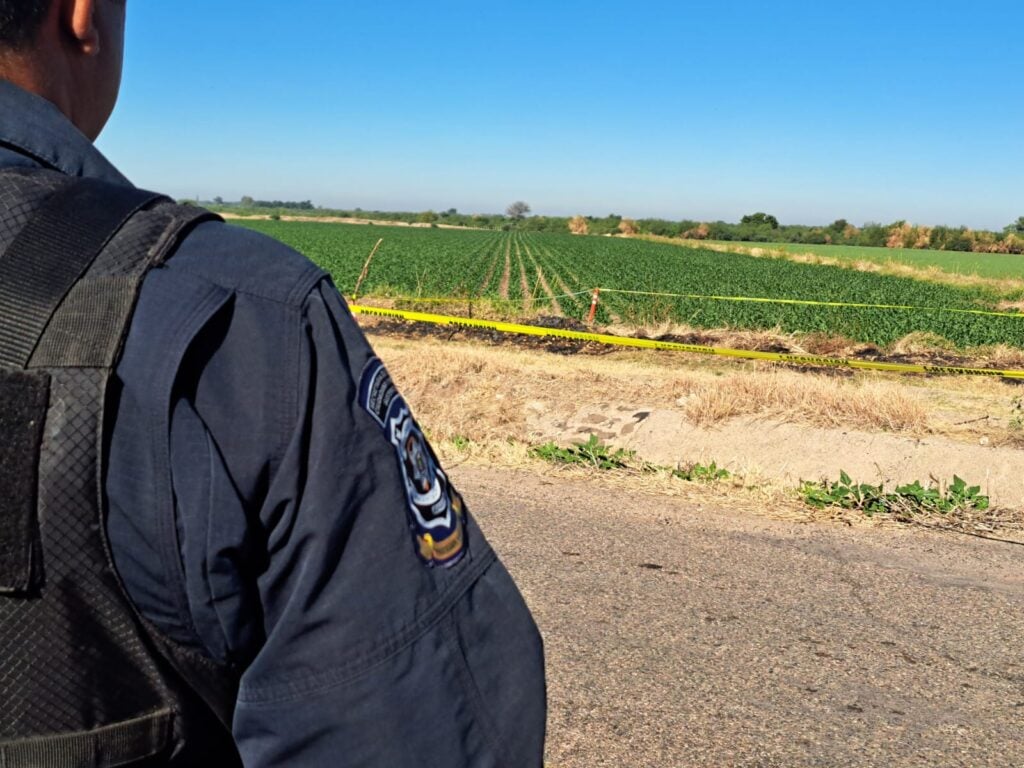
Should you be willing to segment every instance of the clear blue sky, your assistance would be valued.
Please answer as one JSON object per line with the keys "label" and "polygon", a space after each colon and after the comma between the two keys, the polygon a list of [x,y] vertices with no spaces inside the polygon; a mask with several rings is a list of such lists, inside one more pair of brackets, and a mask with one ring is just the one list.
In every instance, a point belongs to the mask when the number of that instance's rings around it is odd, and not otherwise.
{"label": "clear blue sky", "polygon": [[99,145],[136,183],[185,197],[312,199],[317,205],[410,210],[457,208],[469,212],[498,212],[515,199],[526,199],[537,213],[648,216],[736,221],[743,214],[764,209],[786,223],[893,221],[1000,228],[1024,213],[1024,4],[1020,0],[936,2],[795,0],[694,2],[392,2],[381,4],[300,0],[130,1],[126,75],[121,102]]}

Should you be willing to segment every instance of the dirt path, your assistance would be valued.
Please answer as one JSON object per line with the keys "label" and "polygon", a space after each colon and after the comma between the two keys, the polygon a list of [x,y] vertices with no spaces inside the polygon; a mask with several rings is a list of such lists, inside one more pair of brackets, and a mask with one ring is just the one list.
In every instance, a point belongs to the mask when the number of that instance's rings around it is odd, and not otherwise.
{"label": "dirt path", "polygon": [[505,250],[504,263],[504,268],[499,288],[499,294],[502,299],[507,300],[510,298],[511,269],[511,259],[512,237],[510,236],[507,241]]}
{"label": "dirt path", "polygon": [[565,294],[571,294],[575,292],[564,280],[559,273],[555,272],[554,275],[554,279],[560,290]]}
{"label": "dirt path", "polygon": [[542,267],[528,245],[524,243],[523,250],[536,271],[536,275],[537,283],[543,291],[550,303],[552,311],[559,315],[564,315],[562,307],[545,277]]}
{"label": "dirt path", "polygon": [[521,249],[520,240],[517,239],[515,248],[518,267],[523,306],[524,312],[529,313],[533,307],[533,296],[527,275]]}
{"label": "dirt path", "polygon": [[1024,630],[1024,580],[1019,547],[912,530],[853,530],[831,525],[796,524],[736,515],[728,510],[535,475],[462,466],[448,468],[490,539],[519,584],[545,637],[549,688],[548,767],[562,768],[717,766],[763,768],[950,766],[1008,768],[1024,765],[1024,662],[1020,648]]}
{"label": "dirt path", "polygon": [[542,268],[538,265],[536,268],[537,281],[547,297],[555,314],[560,315],[564,315],[562,307],[551,288],[546,279]]}
{"label": "dirt path", "polygon": [[512,439],[531,446],[550,440],[566,446],[594,435],[609,445],[635,451],[637,458],[665,466],[717,462],[750,486],[768,485],[793,491],[801,481],[836,480],[843,469],[861,483],[949,483],[955,474],[983,488],[995,505],[1024,511],[1024,457],[1018,404],[1021,396],[1018,386],[990,379],[949,378],[931,379],[864,374],[850,377],[656,353],[617,353],[604,348],[593,355],[573,354],[573,348],[553,342],[533,350],[418,337],[411,341],[373,334],[374,345],[426,425],[442,440],[460,436],[477,442],[502,444]]}
{"label": "dirt path", "polygon": [[[583,289],[588,290],[594,286],[588,286],[581,281],[577,274],[566,266],[559,257],[552,253],[550,249],[538,246],[538,254],[542,251],[546,254],[545,260],[547,264],[552,265],[565,272],[573,283],[579,287],[572,290],[556,272],[555,277],[563,291],[568,294]],[[601,304],[605,309],[611,322],[619,324],[622,320],[621,314],[615,311],[615,307],[621,303],[621,299],[606,293],[601,299]]]}
{"label": "dirt path", "polygon": [[490,284],[496,271],[499,260],[501,256],[502,248],[502,240],[498,239],[496,250],[477,292],[477,296],[481,296],[485,294],[487,288]]}
{"label": "dirt path", "polygon": [[557,263],[561,261],[547,248],[542,246],[538,246],[538,256],[542,256],[549,265],[554,262],[562,268],[554,270],[554,278],[563,292],[568,294],[581,289],[579,288],[571,288],[561,276],[560,272],[564,272],[575,285],[580,286],[581,283],[577,275],[563,264]]}

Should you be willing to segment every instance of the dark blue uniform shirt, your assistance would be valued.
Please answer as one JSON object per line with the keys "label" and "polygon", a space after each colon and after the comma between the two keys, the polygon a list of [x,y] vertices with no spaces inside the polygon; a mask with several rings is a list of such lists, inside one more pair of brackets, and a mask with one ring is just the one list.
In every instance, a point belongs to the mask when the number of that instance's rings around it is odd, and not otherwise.
{"label": "dark blue uniform shirt", "polygon": [[[137,608],[172,638],[237,667],[241,680],[233,731],[246,766],[387,766],[540,766],[545,724],[544,674],[540,636],[513,582],[470,518],[464,555],[451,567],[426,567],[410,527],[409,480],[395,442],[367,409],[359,391],[374,355],[324,272],[290,249],[261,235],[219,223],[205,223],[192,232],[169,262],[146,277],[117,375],[119,394],[110,440],[107,481],[108,531],[115,563]],[[127,184],[123,176],[49,103],[0,80],[0,167],[35,166]]]}

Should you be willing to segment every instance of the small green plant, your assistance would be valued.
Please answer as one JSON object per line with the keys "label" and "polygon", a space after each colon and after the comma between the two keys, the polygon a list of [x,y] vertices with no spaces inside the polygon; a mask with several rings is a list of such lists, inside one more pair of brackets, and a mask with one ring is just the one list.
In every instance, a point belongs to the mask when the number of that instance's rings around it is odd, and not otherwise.
{"label": "small green plant", "polygon": [[601,470],[625,469],[629,466],[628,462],[634,458],[634,452],[621,449],[613,450],[601,442],[593,433],[586,442],[576,442],[572,447],[560,447],[552,441],[530,449],[530,455],[554,463],[560,464],[593,466]]}
{"label": "small green plant", "polygon": [[452,437],[451,441],[455,448],[460,451],[464,451],[468,450],[472,442],[469,438],[463,435],[456,435]]}
{"label": "small green plant", "polygon": [[731,474],[728,470],[718,467],[717,463],[713,461],[707,465],[696,463],[679,467],[672,471],[672,476],[679,479],[690,482],[706,482],[708,483],[730,478]]}
{"label": "small green plant", "polygon": [[953,509],[972,509],[980,511],[987,510],[991,504],[988,496],[981,494],[981,486],[968,486],[966,482],[958,476],[954,476],[954,482],[946,489],[946,501],[953,505]]}
{"label": "small green plant", "polygon": [[823,481],[818,483],[804,482],[799,490],[809,505],[819,508],[835,507],[860,511],[870,516],[878,512],[886,511],[884,500],[884,489],[882,485],[855,484],[847,473],[842,471],[838,482]]}
{"label": "small green plant", "polygon": [[823,481],[818,483],[804,482],[799,490],[806,503],[817,508],[838,508],[860,511],[869,516],[880,513],[892,514],[899,517],[917,514],[946,514],[971,510],[982,511],[989,509],[989,497],[982,494],[980,486],[970,486],[960,477],[954,476],[953,482],[944,489],[934,485],[926,487],[919,481],[898,487],[890,492],[886,492],[883,485],[859,484],[854,482],[846,472],[841,472],[839,482]]}

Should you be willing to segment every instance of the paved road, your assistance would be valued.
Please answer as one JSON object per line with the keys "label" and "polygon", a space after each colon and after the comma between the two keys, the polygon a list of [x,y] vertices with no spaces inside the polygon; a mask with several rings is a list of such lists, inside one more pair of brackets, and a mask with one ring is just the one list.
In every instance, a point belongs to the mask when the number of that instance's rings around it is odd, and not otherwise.
{"label": "paved road", "polygon": [[853,530],[836,525],[804,525],[739,516],[725,510],[521,473],[499,473],[461,466],[452,472],[490,538],[519,582],[546,639],[550,707],[548,764],[557,768],[612,766],[887,766],[1024,766],[1024,548],[917,530]]}

